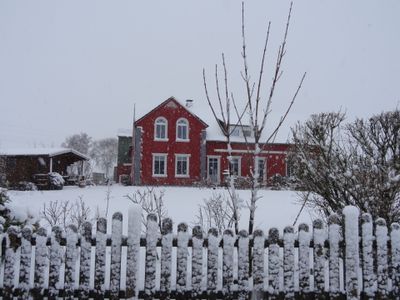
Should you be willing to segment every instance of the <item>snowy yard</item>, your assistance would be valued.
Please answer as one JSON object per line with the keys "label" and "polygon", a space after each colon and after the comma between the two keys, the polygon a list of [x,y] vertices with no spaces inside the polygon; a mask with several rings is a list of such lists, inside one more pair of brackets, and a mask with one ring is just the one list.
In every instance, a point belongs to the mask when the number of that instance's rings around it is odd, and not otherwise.
{"label": "snowy yard", "polygon": [[[107,187],[103,186],[85,187],[84,188],[72,187],[66,187],[60,191],[9,191],[9,195],[12,201],[11,206],[16,208],[22,217],[28,213],[38,216],[43,207],[43,204],[52,201],[64,201],[69,200],[73,202],[81,197],[90,208],[93,218],[97,210],[103,215],[106,210]],[[286,225],[292,225],[301,206],[296,202],[297,196],[295,192],[289,191],[280,191],[260,190],[259,195],[263,197],[258,201],[258,205],[255,222],[257,228],[267,230],[272,227],[278,227],[281,232]],[[204,199],[211,197],[213,193],[227,193],[226,189],[191,188],[189,187],[160,187],[159,189],[165,191],[164,200],[168,215],[174,222],[174,232],[178,223],[185,222],[190,226],[194,224],[198,210],[198,205],[202,203]],[[110,220],[112,213],[119,211],[123,213],[125,218],[127,215],[128,207],[131,202],[125,196],[133,193],[139,189],[143,190],[146,187],[129,187],[118,185],[112,185],[110,188],[110,199],[108,220]],[[302,213],[297,223],[305,222],[311,224],[313,216],[311,212],[305,209]],[[241,218],[241,228],[247,228],[248,216],[248,210],[243,207]],[[250,196],[250,191],[246,190],[238,190],[239,195],[245,202]]]}

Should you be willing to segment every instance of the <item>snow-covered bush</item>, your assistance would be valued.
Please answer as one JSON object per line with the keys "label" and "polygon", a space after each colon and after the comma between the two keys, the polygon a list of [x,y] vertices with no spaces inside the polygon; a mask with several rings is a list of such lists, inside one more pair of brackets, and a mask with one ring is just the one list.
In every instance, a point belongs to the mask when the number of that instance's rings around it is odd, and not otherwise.
{"label": "snow-covered bush", "polygon": [[27,210],[24,211],[21,207],[14,207],[7,193],[7,189],[1,188],[0,186],[0,230],[6,231],[10,226],[20,226],[22,227],[26,225],[32,225],[36,227],[37,223],[37,218]]}
{"label": "snow-covered bush", "polygon": [[304,196],[311,192],[308,204],[318,208],[327,216],[334,212],[339,212],[347,205],[355,205],[363,212],[369,212],[373,218],[383,217],[390,223],[399,220],[400,216],[400,110],[396,109],[373,116],[366,120],[360,119],[348,124],[344,124],[345,117],[344,113],[323,113],[313,116],[303,124],[298,124],[293,130],[293,151],[290,157],[291,168],[299,183],[306,192]]}
{"label": "snow-covered bush", "polygon": [[36,191],[38,190],[36,185],[32,182],[24,181],[22,181],[18,183],[18,190],[25,191]]}
{"label": "snow-covered bush", "polygon": [[49,177],[49,181],[50,189],[59,190],[63,189],[64,184],[65,182],[63,178],[59,173],[55,172],[52,172],[48,173]]}

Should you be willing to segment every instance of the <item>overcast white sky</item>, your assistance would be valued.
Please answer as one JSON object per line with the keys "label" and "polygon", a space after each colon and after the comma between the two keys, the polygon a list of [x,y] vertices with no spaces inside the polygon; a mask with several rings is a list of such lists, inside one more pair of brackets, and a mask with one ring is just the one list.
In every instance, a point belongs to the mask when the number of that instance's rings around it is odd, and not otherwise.
{"label": "overcast white sky", "polygon": [[[206,68],[211,86],[214,66],[220,59],[221,52],[225,53],[229,70],[230,84],[238,100],[243,94],[243,83],[239,74],[242,64],[240,55],[241,45],[240,2],[231,0],[173,1],[24,1],[2,0],[0,6],[0,147],[58,146],[69,135],[85,131],[94,138],[116,136],[118,128],[130,128],[134,103],[139,117],[168,97],[174,96],[179,100],[194,99],[196,107],[206,111],[207,107],[202,80],[202,67]],[[347,111],[350,118],[364,117],[400,106],[400,1],[393,0],[379,1],[295,1],[283,75],[275,100],[274,118],[278,119],[298,83],[303,72],[307,71],[307,78],[280,137],[281,142],[287,138],[290,127],[298,120],[305,120],[312,113],[342,109]],[[247,38],[251,72],[255,79],[268,19],[272,21],[271,44],[268,61],[270,66],[277,51],[277,43],[282,37],[289,1],[246,1]],[[272,74],[268,73],[265,78],[268,85]]]}

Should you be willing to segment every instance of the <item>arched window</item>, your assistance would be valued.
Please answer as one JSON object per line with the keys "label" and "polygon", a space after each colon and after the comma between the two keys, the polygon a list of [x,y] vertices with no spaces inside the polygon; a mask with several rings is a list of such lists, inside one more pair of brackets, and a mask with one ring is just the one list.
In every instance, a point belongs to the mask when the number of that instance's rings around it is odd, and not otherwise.
{"label": "arched window", "polygon": [[166,119],[164,117],[160,117],[155,120],[155,121],[154,140],[165,140],[168,138],[167,133],[167,128],[168,124]]}
{"label": "arched window", "polygon": [[189,127],[188,122],[186,119],[180,118],[182,119],[178,119],[176,127],[176,139],[179,140],[189,140]]}

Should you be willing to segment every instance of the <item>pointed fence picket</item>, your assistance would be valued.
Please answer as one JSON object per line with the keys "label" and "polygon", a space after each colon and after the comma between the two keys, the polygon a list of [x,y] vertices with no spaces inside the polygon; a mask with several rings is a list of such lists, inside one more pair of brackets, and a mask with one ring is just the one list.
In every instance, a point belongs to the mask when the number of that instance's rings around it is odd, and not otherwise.
{"label": "pointed fence picket", "polygon": [[[308,224],[300,224],[297,233],[293,227],[286,227],[281,236],[278,229],[272,227],[269,231],[255,230],[252,236],[243,230],[236,235],[228,228],[220,236],[217,229],[211,227],[206,234],[200,226],[194,226],[190,235],[187,223],[179,224],[175,235],[172,220],[168,218],[159,223],[155,214],[148,214],[145,235],[141,236],[141,212],[136,208],[129,208],[127,221],[120,212],[112,215],[111,232],[107,236],[107,221],[103,218],[98,218],[95,231],[91,222],[82,223],[79,230],[72,224],[63,231],[59,226],[54,226],[48,236],[46,229],[40,227],[34,234],[29,226],[22,229],[11,227],[4,234],[2,252],[4,256],[0,268],[0,298],[5,299],[44,299],[122,299],[263,299],[306,299],[310,298],[333,299],[374,299],[379,298],[400,299],[400,224],[394,223],[388,228],[384,219],[378,219],[374,222],[369,214],[363,214],[360,218],[357,208],[347,206],[341,215],[330,216],[326,225],[322,220],[315,220],[311,229]],[[128,223],[127,236],[123,235],[123,221]]]}

